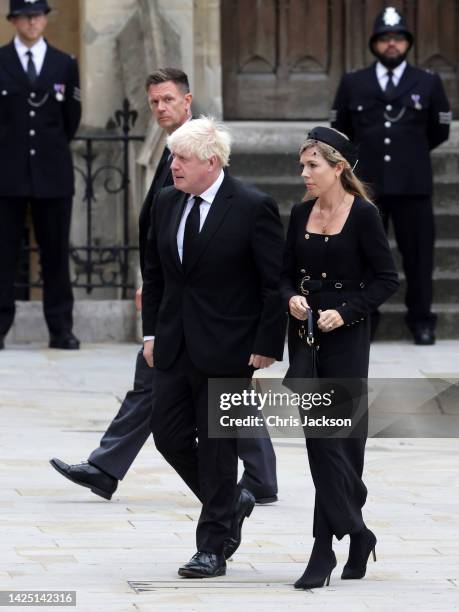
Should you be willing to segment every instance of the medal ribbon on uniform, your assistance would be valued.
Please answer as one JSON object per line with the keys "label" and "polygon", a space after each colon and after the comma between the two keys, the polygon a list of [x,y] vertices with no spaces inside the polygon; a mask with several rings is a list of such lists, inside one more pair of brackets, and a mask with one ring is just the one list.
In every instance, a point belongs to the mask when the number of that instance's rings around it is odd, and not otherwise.
{"label": "medal ribbon on uniform", "polygon": [[421,96],[418,94],[412,94],[411,97],[412,100],[416,109],[418,110],[422,110],[422,106],[420,103]]}
{"label": "medal ribbon on uniform", "polygon": [[54,84],[55,97],[57,101],[61,102],[64,100],[64,96],[66,88],[65,84]]}

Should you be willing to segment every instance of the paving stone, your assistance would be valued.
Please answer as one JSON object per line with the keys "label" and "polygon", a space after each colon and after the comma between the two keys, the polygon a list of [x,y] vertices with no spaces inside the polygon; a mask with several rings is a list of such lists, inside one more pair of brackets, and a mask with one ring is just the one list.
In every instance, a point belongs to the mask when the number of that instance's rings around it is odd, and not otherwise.
{"label": "paving stone", "polygon": [[[88,345],[76,355],[32,347],[9,348],[0,354],[0,412],[3,418],[0,433],[0,589],[37,590],[52,589],[77,590],[78,610],[109,612],[167,610],[233,612],[243,606],[252,611],[308,609],[331,612],[452,610],[458,607],[459,569],[459,544],[456,531],[459,523],[459,440],[452,438],[377,438],[368,440],[364,478],[369,490],[364,516],[378,538],[376,563],[370,560],[364,581],[340,581],[340,573],[348,553],[348,536],[333,544],[339,562],[328,588],[297,592],[291,584],[303,572],[312,543],[313,484],[308,470],[304,439],[279,438],[274,441],[278,460],[279,503],[257,507],[244,526],[243,544],[228,566],[227,576],[212,580],[190,581],[179,578],[176,569],[194,553],[195,529],[201,505],[155,450],[150,439],[109,503],[60,477],[47,463],[52,455],[74,463],[86,458],[115,414],[124,395],[131,385],[137,345]],[[459,342],[445,341],[426,348],[404,343],[377,343],[372,346],[371,374],[376,378],[437,376],[445,379],[459,377]],[[457,417],[458,409],[453,397],[445,393],[439,406],[423,405],[421,410],[432,418]],[[260,374],[265,377],[283,376],[286,363]],[[398,410],[410,414],[408,407],[402,403]]]}

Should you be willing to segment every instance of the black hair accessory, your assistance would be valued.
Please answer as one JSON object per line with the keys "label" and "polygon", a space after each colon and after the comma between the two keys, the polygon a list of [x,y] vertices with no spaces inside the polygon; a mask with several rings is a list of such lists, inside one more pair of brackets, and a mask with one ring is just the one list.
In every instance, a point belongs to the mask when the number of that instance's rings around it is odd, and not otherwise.
{"label": "black hair accessory", "polygon": [[358,161],[358,156],[357,147],[348,139],[334,129],[322,126],[318,126],[309,131],[307,138],[310,139],[327,144],[340,153],[349,163],[352,169],[354,169]]}

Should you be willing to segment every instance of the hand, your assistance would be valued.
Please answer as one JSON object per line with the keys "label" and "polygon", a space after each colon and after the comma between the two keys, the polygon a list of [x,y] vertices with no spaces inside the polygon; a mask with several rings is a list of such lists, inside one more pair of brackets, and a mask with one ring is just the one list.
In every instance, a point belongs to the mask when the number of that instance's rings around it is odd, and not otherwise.
{"label": "hand", "polygon": [[310,307],[309,307],[305,297],[298,295],[291,297],[289,301],[289,309],[292,316],[302,321],[307,320],[307,312]]}
{"label": "hand", "polygon": [[329,332],[342,326],[344,322],[341,316],[337,311],[333,309],[323,311],[321,310],[318,311],[320,316],[319,317],[317,324],[319,328],[322,332]]}
{"label": "hand", "polygon": [[142,309],[142,287],[140,287],[136,290],[135,297],[135,306],[137,311],[140,312]]}
{"label": "hand", "polygon": [[275,362],[274,358],[264,356],[255,354],[251,354],[250,359],[248,365],[252,366],[256,369],[261,369],[269,367]]}
{"label": "hand", "polygon": [[143,355],[149,367],[152,368],[154,367],[153,356],[153,352],[154,340],[148,340],[144,342]]}

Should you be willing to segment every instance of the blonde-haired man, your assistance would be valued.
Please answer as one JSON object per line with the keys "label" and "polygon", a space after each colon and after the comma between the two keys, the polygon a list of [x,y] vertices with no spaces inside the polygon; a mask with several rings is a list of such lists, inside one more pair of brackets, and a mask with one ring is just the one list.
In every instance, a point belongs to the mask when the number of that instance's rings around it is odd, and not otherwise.
{"label": "blonde-haired man", "polygon": [[155,197],[146,251],[142,304],[145,359],[155,370],[156,390],[152,421],[152,430],[157,448],[203,503],[196,534],[197,552],[190,561],[179,569],[179,574],[186,577],[211,577],[226,574],[226,559],[235,551],[240,542],[242,521],[252,512],[254,497],[246,490],[237,491],[237,452],[235,439],[210,438],[208,434],[208,377],[250,378],[254,369],[268,367],[277,359],[282,359],[285,329],[285,316],[281,308],[278,286],[283,247],[282,227],[276,203],[265,194],[231,177],[222,170],[229,164],[230,137],[225,127],[210,118],[203,117],[180,126],[167,140],[173,155],[172,172],[175,187],[165,188]]}

